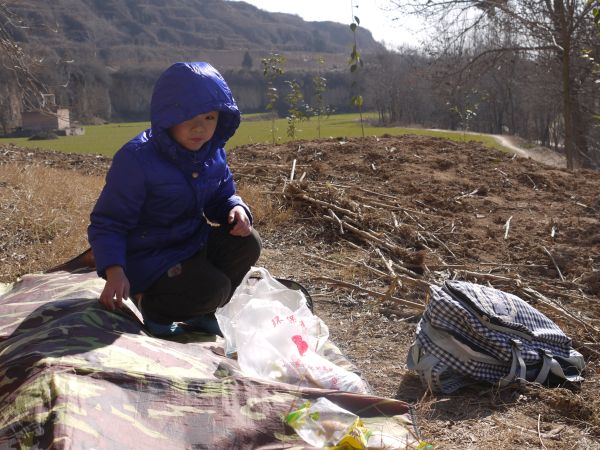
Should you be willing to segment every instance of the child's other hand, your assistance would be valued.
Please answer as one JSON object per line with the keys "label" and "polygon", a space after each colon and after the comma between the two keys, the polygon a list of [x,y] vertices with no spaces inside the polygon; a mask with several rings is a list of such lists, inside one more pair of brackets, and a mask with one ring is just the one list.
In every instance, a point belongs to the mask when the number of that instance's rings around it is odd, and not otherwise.
{"label": "child's other hand", "polygon": [[245,237],[249,235],[252,230],[252,226],[244,208],[238,205],[231,209],[228,216],[228,223],[233,225],[229,233],[235,236]]}
{"label": "child's other hand", "polygon": [[122,300],[129,297],[130,284],[121,266],[111,266],[106,269],[106,274],[107,280],[104,288],[99,300],[105,308],[112,311],[122,306]]}

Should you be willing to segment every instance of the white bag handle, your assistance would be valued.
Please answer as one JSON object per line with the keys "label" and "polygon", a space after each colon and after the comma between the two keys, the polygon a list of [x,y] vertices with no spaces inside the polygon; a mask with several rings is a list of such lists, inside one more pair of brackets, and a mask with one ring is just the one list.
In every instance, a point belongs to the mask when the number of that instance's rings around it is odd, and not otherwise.
{"label": "white bag handle", "polygon": [[246,274],[243,279],[238,288],[245,288],[250,287],[248,281],[252,278],[257,278],[256,275],[260,273],[260,279],[265,281],[265,282],[270,288],[277,289],[289,289],[278,281],[271,275],[269,271],[262,267],[256,267],[252,266]]}

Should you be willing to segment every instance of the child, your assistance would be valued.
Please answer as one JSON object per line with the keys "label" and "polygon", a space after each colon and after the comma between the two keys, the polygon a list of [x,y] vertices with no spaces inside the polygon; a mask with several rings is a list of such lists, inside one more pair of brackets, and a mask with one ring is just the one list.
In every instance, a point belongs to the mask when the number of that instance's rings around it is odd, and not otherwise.
{"label": "child", "polygon": [[[217,308],[226,304],[246,273],[260,256],[260,238],[252,226],[252,218],[249,208],[235,192],[235,184],[226,161],[224,145],[240,125],[240,114],[228,86],[220,74],[208,63],[175,63],[161,75],[154,88],[151,103],[151,127],[128,142],[116,153],[106,178],[106,183],[91,214],[88,237],[94,253],[98,274],[107,280],[99,301],[110,310],[120,307],[123,299],[136,296],[148,328],[155,334],[177,334],[183,330],[176,322],[186,322],[214,333],[220,333],[213,313]],[[207,221],[220,225],[211,227]]]}

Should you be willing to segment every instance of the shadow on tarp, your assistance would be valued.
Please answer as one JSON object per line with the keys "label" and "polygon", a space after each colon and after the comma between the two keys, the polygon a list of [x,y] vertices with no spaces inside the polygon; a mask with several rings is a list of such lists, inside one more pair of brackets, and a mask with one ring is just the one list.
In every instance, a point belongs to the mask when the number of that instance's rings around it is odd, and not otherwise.
{"label": "shadow on tarp", "polygon": [[66,273],[56,273],[51,275],[41,274],[27,275],[13,285],[12,289],[0,296],[0,381],[0,401],[33,372],[53,366],[89,366],[85,359],[103,348],[110,346],[125,333],[142,334],[141,326],[129,317],[105,310],[97,300],[103,281],[98,282],[96,274],[75,275]]}

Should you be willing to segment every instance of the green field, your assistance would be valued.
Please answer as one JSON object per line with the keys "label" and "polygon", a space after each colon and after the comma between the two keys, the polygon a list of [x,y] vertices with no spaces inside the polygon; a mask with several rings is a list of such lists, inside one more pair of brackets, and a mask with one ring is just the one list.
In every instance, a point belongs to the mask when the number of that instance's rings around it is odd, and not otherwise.
{"label": "green field", "polygon": [[[0,145],[10,143],[25,147],[49,149],[73,153],[82,153],[101,154],[111,156],[126,142],[140,132],[149,127],[149,122],[138,122],[88,126],[84,126],[86,133],[82,136],[67,136],[51,140],[31,141],[26,138],[0,138]],[[385,127],[365,126],[365,136],[371,136],[413,134],[445,138],[456,141],[472,140],[480,142],[489,147],[498,149],[505,150],[494,138],[490,136],[448,131],[434,131],[417,128]],[[252,115],[247,115],[234,136],[228,143],[228,148],[250,143],[272,143],[271,120],[254,120]],[[321,119],[321,138],[354,137],[361,137],[361,129],[358,114],[340,114]],[[316,117],[297,125],[296,139],[304,139],[309,140],[317,138],[317,122]],[[277,119],[275,123],[277,143],[286,142],[290,140],[287,134],[288,125],[286,119]]]}

